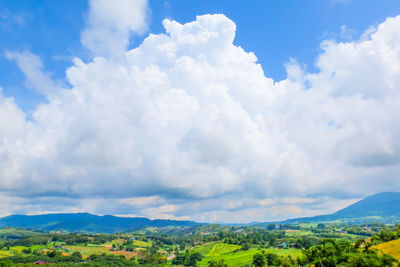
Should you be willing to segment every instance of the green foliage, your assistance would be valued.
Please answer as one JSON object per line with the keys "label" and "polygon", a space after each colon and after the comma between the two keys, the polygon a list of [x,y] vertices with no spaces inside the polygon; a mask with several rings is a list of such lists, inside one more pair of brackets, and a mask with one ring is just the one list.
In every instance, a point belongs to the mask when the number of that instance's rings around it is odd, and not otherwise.
{"label": "green foliage", "polygon": [[179,254],[173,259],[172,263],[176,265],[192,266],[196,266],[197,262],[202,260],[203,257],[204,256],[197,252],[192,253],[188,252],[184,253],[186,254]]}
{"label": "green foliage", "polygon": [[258,253],[253,256],[253,263],[255,267],[262,267],[266,265],[266,259],[264,254],[262,253]]}
{"label": "green foliage", "polygon": [[221,260],[212,260],[208,262],[208,267],[228,267],[228,265],[226,264],[224,259],[219,259]]}
{"label": "green foliage", "polygon": [[27,254],[31,254],[32,252],[33,251],[29,248],[25,248],[27,249],[23,249],[22,252],[22,253]]}
{"label": "green foliage", "polygon": [[316,267],[343,266],[390,266],[394,266],[396,260],[388,255],[379,255],[373,250],[359,250],[359,243],[352,245],[351,243],[344,241],[336,241],[332,239],[327,239],[322,242],[322,244],[312,247],[305,252],[308,263],[314,264]]}

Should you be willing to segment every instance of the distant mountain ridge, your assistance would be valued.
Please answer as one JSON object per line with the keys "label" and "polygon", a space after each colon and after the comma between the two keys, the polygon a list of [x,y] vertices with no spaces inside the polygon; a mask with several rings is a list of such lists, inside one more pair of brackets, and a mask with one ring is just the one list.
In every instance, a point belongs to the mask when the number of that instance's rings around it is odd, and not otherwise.
{"label": "distant mountain ridge", "polygon": [[341,220],[360,221],[376,220],[385,222],[394,221],[400,222],[400,192],[382,192],[365,198],[355,203],[332,214],[326,215],[321,215],[312,217],[308,217],[289,219],[279,223],[290,224],[298,222],[317,222]]}
{"label": "distant mountain ridge", "polygon": [[[129,231],[147,227],[184,226],[188,226],[203,225],[192,221],[168,220],[151,220],[147,218],[139,217],[120,217],[109,215],[100,216],[87,213],[60,213],[58,214],[28,215],[13,215],[0,218],[0,227],[6,226],[27,228],[48,231],[64,230],[70,232],[112,233]],[[376,221],[394,223],[400,223],[400,192],[385,192],[370,196],[332,214],[290,219],[278,222],[253,223],[249,224],[234,224],[237,225],[254,225],[277,224],[289,224],[305,222],[324,222],[340,220],[340,221],[363,222],[371,222]]]}
{"label": "distant mountain ridge", "polygon": [[109,233],[124,232],[139,229],[145,227],[185,226],[191,226],[199,224],[193,221],[165,220],[151,220],[147,218],[137,217],[120,217],[109,215],[100,216],[87,213],[60,213],[58,214],[28,215],[11,215],[6,217],[0,218],[0,227],[8,226],[35,229],[46,231],[58,230],[62,230],[70,232],[81,232],[104,233]]}

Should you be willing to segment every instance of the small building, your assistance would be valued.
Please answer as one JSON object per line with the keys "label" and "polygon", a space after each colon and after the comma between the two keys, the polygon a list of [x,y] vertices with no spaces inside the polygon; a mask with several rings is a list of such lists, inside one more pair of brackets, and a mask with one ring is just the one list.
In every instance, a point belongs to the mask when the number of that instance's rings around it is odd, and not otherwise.
{"label": "small building", "polygon": [[167,260],[171,260],[177,257],[175,256],[177,255],[173,254],[169,256],[168,255]]}

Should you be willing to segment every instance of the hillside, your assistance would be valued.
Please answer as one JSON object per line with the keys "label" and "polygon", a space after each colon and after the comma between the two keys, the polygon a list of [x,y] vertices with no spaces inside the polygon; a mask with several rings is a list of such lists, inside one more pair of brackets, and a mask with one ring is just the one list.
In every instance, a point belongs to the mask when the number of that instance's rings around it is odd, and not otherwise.
{"label": "hillside", "polygon": [[383,193],[379,193],[368,197],[334,213],[335,216],[340,217],[364,217],[373,216],[388,217],[392,216],[396,217],[400,217],[400,193],[396,192],[387,192]]}
{"label": "hillside", "polygon": [[196,225],[196,223],[192,221],[162,220],[151,220],[147,218],[135,217],[120,217],[108,215],[100,216],[87,213],[61,213],[59,214],[29,215],[13,215],[1,218],[0,219],[0,227],[8,226],[15,227],[19,227],[42,230],[46,231],[59,230],[74,232],[110,233],[123,232],[145,227],[184,226],[189,226]]}
{"label": "hillside", "polygon": [[394,222],[400,222],[400,192],[383,192],[365,198],[355,203],[332,214],[326,215],[322,215],[311,217],[307,217],[291,219],[279,223],[289,224],[300,222],[319,222],[341,220],[349,220],[357,222],[375,221],[396,223]]}
{"label": "hillside", "polygon": [[395,240],[384,243],[378,245],[373,247],[374,248],[382,252],[391,256],[400,261],[400,239],[396,239],[398,240]]}

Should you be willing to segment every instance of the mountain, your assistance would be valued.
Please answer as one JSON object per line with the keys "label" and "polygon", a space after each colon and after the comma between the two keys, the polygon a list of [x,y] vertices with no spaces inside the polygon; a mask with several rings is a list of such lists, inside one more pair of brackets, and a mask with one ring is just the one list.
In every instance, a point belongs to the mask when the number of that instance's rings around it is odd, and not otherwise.
{"label": "mountain", "polygon": [[[201,224],[192,221],[166,220],[151,220],[147,218],[137,217],[120,217],[108,215],[100,216],[87,213],[61,213],[59,214],[27,215],[13,215],[0,218],[0,227],[8,226],[35,229],[46,231],[61,230],[72,232],[112,233],[129,231],[147,227],[184,226],[193,226]],[[400,223],[400,192],[385,192],[372,195],[332,214],[309,217],[297,218],[279,222],[270,222],[274,224],[290,224],[304,222],[325,222],[332,221],[371,222],[375,221],[391,223]],[[254,223],[250,225],[264,225],[270,223]]]}
{"label": "mountain", "polygon": [[343,221],[347,221],[364,222],[369,221],[392,222],[400,222],[400,192],[383,192],[365,198],[355,203],[332,214],[291,219],[278,223],[288,224],[302,222],[319,222],[340,220]]}
{"label": "mountain", "polygon": [[372,216],[389,217],[391,216],[400,217],[400,193],[396,192],[386,192],[384,193],[379,193],[368,197],[334,213],[334,215],[342,217],[365,217]]}
{"label": "mountain", "polygon": [[102,216],[85,213],[61,213],[59,214],[27,215],[13,215],[1,218],[0,219],[0,227],[8,226],[15,227],[20,227],[47,231],[58,230],[62,230],[72,232],[112,233],[129,231],[146,227],[184,226],[190,226],[197,225],[197,223],[190,221],[166,220],[151,220],[147,218],[137,217],[120,217],[108,215]]}

